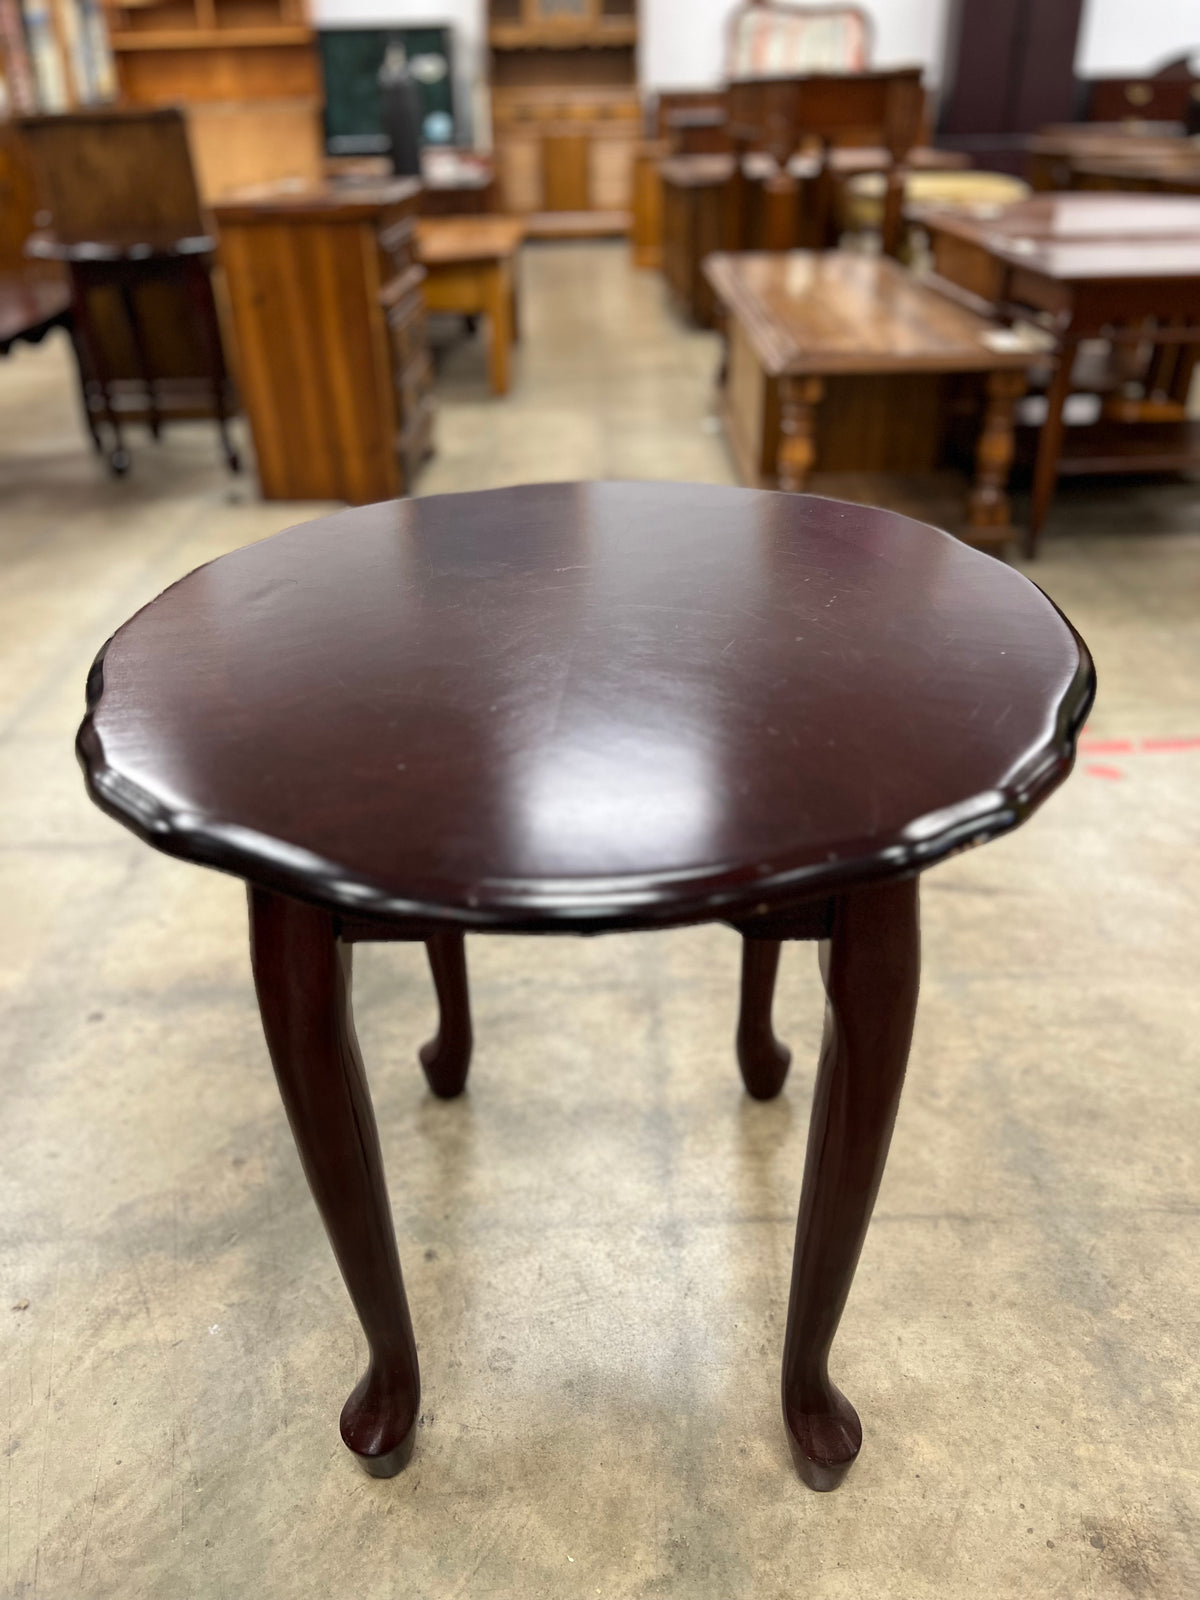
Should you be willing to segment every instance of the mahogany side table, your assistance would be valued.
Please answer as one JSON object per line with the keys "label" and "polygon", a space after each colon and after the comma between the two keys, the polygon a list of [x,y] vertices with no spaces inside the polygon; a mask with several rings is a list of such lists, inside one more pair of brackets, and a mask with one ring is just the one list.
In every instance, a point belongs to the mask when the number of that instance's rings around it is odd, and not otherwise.
{"label": "mahogany side table", "polygon": [[441,1030],[422,1058],[436,1094],[463,1089],[471,1044],[462,938],[465,931],[579,934],[726,921],[745,936],[738,1058],[750,1094],[778,1094],[790,1059],[771,1031],[771,1002],[782,939],[819,939],[828,1006],[801,1198],[783,1367],[783,1410],[796,1469],[813,1488],[834,1488],[860,1450],[861,1426],[826,1368],[883,1170],[907,1059],[919,983],[918,880],[922,869],[1017,826],[1067,775],[1095,682],[1086,647],[1046,597],[1022,575],[934,529],[891,512],[798,495],[690,485],[597,483],[548,485],[380,504],[313,521],[223,557],[178,582],[117,632],[94,664],[78,748],[93,799],[152,846],[247,880],[253,969],[266,1038],[303,1164],[369,1345],[369,1366],[341,1412],[342,1438],[369,1471],[387,1477],[408,1461],[418,1412],[420,1378],[375,1125],[350,1011],[351,951],[356,940],[427,939],[441,1008]]}

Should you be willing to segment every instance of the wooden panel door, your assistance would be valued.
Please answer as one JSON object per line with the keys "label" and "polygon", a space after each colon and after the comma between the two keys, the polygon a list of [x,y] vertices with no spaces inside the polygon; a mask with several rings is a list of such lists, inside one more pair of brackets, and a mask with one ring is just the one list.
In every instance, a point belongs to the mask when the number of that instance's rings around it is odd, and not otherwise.
{"label": "wooden panel door", "polygon": [[542,166],[538,139],[532,136],[513,136],[506,131],[496,144],[496,156],[501,193],[504,209],[511,213],[522,214],[542,209]]}
{"label": "wooden panel door", "polygon": [[632,207],[633,193],[633,165],[636,146],[634,139],[623,131],[614,135],[609,133],[599,135],[592,141],[589,158],[590,188],[593,206],[601,210],[627,211]]}
{"label": "wooden panel door", "polygon": [[562,212],[577,212],[591,209],[590,160],[590,136],[585,133],[555,134],[545,134],[542,141],[543,210]]}

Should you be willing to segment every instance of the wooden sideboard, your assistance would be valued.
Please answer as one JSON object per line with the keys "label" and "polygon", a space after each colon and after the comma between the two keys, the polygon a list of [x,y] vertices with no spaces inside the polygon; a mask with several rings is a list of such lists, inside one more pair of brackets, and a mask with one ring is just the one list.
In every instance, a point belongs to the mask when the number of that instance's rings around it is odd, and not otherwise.
{"label": "wooden sideboard", "polygon": [[636,76],[637,0],[489,0],[490,81],[496,165],[504,210],[522,217],[530,235],[609,234],[627,232],[632,204],[634,160],[641,128]]}
{"label": "wooden sideboard", "polygon": [[416,260],[415,229],[422,187],[415,179],[395,179],[371,183],[283,185],[244,191],[215,206],[236,336],[240,387],[253,434],[262,493],[266,499],[333,499],[361,505],[410,492],[420,463],[431,449],[433,407],[421,267]]}

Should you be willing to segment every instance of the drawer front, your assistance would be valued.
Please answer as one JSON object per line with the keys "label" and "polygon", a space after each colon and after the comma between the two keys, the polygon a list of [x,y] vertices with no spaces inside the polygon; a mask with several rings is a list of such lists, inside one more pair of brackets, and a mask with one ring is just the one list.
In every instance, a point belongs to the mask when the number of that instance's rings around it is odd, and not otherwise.
{"label": "drawer front", "polygon": [[378,230],[377,237],[384,264],[383,276],[385,281],[406,271],[416,264],[416,214],[401,214],[384,218]]}
{"label": "drawer front", "polygon": [[423,299],[419,292],[388,309],[387,320],[395,369],[399,372],[419,360],[428,356],[427,314]]}

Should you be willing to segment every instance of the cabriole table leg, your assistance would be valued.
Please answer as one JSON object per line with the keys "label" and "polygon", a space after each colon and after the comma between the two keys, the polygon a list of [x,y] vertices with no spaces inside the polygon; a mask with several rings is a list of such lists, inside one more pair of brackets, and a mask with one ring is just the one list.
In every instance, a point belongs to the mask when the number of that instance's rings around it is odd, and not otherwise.
{"label": "cabriole table leg", "polygon": [[862,1433],[856,1410],[828,1378],[828,1356],[850,1288],[886,1160],[910,1046],[919,982],[918,879],[914,877],[858,889],[835,900],[832,937],[821,946],[821,967],[827,995],[826,1025],[816,1083],[799,1214],[782,1376],[783,1409],[793,1460],[802,1479],[815,1490],[835,1489],[860,1451]]}
{"label": "cabriole table leg", "polygon": [[473,1044],[464,935],[453,930],[431,935],[425,942],[439,1006],[439,1023],[437,1035],[420,1049],[420,1059],[429,1087],[438,1098],[451,1099],[460,1094],[466,1085]]}
{"label": "cabriole table leg", "polygon": [[336,939],[333,920],[325,911],[253,886],[249,890],[252,964],[263,1026],[283,1101],[308,1181],[368,1343],[370,1364],[341,1411],[342,1440],[371,1474],[385,1478],[400,1471],[411,1456],[419,1407],[420,1385],[415,1342],[404,1289],[373,1110],[353,1025],[350,1002],[351,946]]}
{"label": "cabriole table leg", "polygon": [[772,1099],[781,1091],[791,1063],[791,1053],[775,1036],[772,1024],[772,1006],[782,943],[778,939],[743,937],[740,1008],[736,1040],[737,1058],[746,1091],[758,1100]]}

